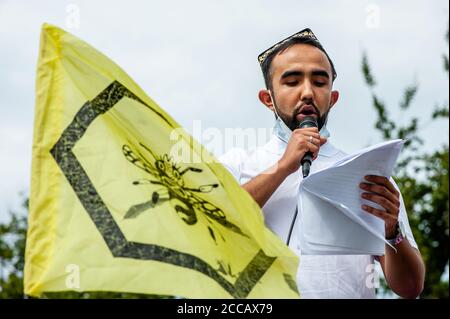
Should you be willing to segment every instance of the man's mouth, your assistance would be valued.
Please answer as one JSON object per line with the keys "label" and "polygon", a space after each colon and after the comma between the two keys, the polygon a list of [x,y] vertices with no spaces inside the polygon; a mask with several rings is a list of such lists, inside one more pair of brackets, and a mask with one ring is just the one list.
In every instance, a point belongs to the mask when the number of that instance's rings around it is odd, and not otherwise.
{"label": "man's mouth", "polygon": [[317,119],[318,117],[317,111],[316,110],[314,106],[310,105],[304,105],[299,111],[296,115],[296,119],[299,121],[302,121],[305,117],[310,116],[311,116]]}

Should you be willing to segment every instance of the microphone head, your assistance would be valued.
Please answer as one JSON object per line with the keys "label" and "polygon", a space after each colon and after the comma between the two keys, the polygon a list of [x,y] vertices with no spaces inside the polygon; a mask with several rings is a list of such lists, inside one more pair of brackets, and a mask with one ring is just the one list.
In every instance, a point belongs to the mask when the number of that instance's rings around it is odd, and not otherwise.
{"label": "microphone head", "polygon": [[316,118],[312,116],[306,116],[300,123],[298,128],[305,128],[314,127],[318,127],[318,124]]}

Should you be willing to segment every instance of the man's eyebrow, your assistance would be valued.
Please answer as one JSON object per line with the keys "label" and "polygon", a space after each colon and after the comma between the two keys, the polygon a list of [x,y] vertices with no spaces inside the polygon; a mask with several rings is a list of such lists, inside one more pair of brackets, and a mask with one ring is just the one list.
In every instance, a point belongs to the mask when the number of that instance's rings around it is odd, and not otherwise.
{"label": "man's eyebrow", "polygon": [[295,70],[290,70],[286,71],[282,74],[281,79],[284,79],[291,76],[300,76],[304,75],[304,72]]}
{"label": "man's eyebrow", "polygon": [[[286,71],[282,74],[281,79],[284,79],[291,76],[302,76],[306,73],[305,72],[296,70],[290,70]],[[314,70],[311,72],[312,76],[322,76],[327,78],[328,80],[330,77],[330,76],[326,70],[316,69],[318,70]]]}
{"label": "man's eyebrow", "polygon": [[328,80],[330,77],[330,76],[327,71],[323,70],[313,70],[312,73],[313,76],[322,76],[327,78]]}

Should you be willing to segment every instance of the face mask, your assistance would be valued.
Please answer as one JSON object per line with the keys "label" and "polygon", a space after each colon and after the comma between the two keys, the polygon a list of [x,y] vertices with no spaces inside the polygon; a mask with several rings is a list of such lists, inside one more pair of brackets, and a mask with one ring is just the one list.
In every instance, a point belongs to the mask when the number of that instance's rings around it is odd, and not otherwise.
{"label": "face mask", "polygon": [[[274,128],[273,129],[273,133],[283,141],[287,144],[289,140],[292,133],[292,132],[289,128],[279,116],[277,115],[275,122]],[[330,134],[326,127],[326,123],[325,123],[319,132],[320,136],[324,137],[329,138]]]}
{"label": "face mask", "polygon": [[[276,110],[276,107],[274,105],[274,110],[276,117],[275,124],[273,129],[273,133],[283,141],[286,143],[288,143],[292,133],[291,129],[288,127],[278,114]],[[326,127],[327,121],[327,119],[319,132],[320,136],[324,137],[329,138],[330,134]],[[272,101],[274,101],[272,97],[272,95],[271,94]]]}

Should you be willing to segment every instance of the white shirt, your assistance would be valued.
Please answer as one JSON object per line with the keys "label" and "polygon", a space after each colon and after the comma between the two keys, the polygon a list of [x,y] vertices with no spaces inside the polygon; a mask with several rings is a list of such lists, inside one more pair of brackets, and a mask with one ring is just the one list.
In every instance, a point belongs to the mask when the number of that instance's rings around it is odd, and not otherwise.
{"label": "white shirt", "polygon": [[[300,259],[300,263],[297,275],[297,283],[302,298],[375,298],[374,277],[374,257],[367,255],[332,255],[319,256],[303,255]],[[273,134],[268,143],[261,147],[256,148],[247,152],[241,149],[233,149],[221,156],[220,160],[223,164],[241,184],[244,184],[272,166],[280,159],[285,150],[287,144]],[[296,208],[298,190],[302,177],[299,169],[298,171],[288,176],[273,194],[262,208],[267,227],[286,242],[291,224],[293,220]],[[311,173],[328,166],[347,155],[327,142],[321,146],[318,157],[311,166]],[[404,223],[406,236],[411,245],[417,249],[417,245],[413,237],[402,198],[401,199],[399,219]],[[301,255],[298,243],[297,227],[294,227],[289,246],[297,255]],[[394,181],[394,186],[398,188]]]}

